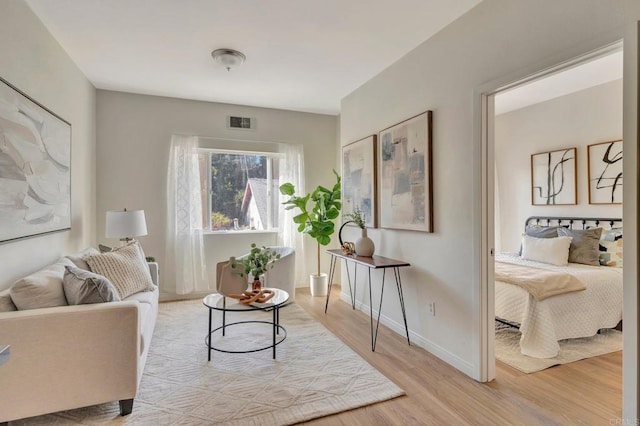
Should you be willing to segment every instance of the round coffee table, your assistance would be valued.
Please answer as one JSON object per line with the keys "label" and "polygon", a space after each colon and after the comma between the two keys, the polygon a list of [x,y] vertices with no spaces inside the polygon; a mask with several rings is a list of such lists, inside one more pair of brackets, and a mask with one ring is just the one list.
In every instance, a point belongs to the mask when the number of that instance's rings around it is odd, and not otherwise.
{"label": "round coffee table", "polygon": [[[275,288],[268,288],[275,293],[270,300],[265,303],[242,304],[237,299],[226,297],[218,293],[210,294],[203,298],[203,303],[209,310],[209,331],[205,341],[208,351],[208,361],[211,361],[211,350],[228,353],[248,353],[261,351],[272,348],[273,352],[273,359],[276,359],[276,346],[284,341],[287,335],[286,330],[283,326],[279,324],[279,310],[282,305],[288,301],[290,295],[286,291]],[[239,351],[223,349],[212,346],[211,341],[212,336],[219,331],[225,337],[227,328],[242,324],[268,324],[272,326],[272,344],[258,348]],[[270,311],[274,312],[272,321],[242,321],[226,323],[226,312]],[[222,312],[222,326],[212,329],[212,313],[214,310]]]}

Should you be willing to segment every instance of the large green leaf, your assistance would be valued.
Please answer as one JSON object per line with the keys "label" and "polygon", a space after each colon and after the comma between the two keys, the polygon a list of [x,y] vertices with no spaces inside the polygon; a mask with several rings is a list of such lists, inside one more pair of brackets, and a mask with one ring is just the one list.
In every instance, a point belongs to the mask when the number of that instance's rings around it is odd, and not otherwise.
{"label": "large green leaf", "polygon": [[338,217],[340,213],[340,211],[335,207],[333,207],[327,211],[326,215],[328,219],[332,220]]}
{"label": "large green leaf", "polygon": [[329,236],[323,235],[318,235],[316,239],[317,239],[318,243],[325,246],[329,244],[331,240]]}
{"label": "large green leaf", "polygon": [[294,185],[290,183],[284,183],[279,187],[281,194],[290,196],[294,195],[295,191]]}
{"label": "large green leaf", "polygon": [[298,215],[297,215],[294,217],[293,218],[294,223],[298,224],[305,223],[308,219],[308,214],[306,213],[302,213]]}

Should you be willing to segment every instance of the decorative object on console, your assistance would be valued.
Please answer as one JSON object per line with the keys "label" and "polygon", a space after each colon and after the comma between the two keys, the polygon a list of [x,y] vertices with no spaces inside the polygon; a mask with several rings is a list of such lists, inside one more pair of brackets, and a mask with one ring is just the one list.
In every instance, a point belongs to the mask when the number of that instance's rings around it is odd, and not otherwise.
{"label": "decorative object on console", "polygon": [[0,132],[3,136],[3,147],[0,153],[0,194],[4,194],[0,203],[0,242],[53,232],[71,229],[71,125],[4,80],[0,78],[0,102],[3,106],[0,116]]}
{"label": "decorative object on console", "polygon": [[[298,224],[298,232],[307,234],[317,241],[317,273],[311,275],[310,280],[311,296],[326,296],[328,288],[327,274],[320,271],[320,245],[328,245],[335,230],[334,220],[339,216],[341,207],[341,178],[335,170],[332,171],[336,177],[336,182],[331,189],[319,186],[311,193],[301,197],[295,195],[295,186],[290,183],[285,183],[280,186],[281,194],[290,197],[282,203],[288,207],[284,208],[288,210],[296,208],[300,210],[299,214],[293,217],[294,223]],[[311,212],[306,208],[309,200],[313,201]]]}
{"label": "decorative object on console", "polygon": [[106,229],[105,236],[108,238],[117,238],[126,243],[130,242],[134,237],[147,235],[147,230],[144,210],[127,210],[126,208],[122,211],[107,211],[106,216]]}
{"label": "decorative object on console", "polygon": [[577,204],[577,197],[576,148],[569,148],[553,151],[539,153],[531,155],[531,180],[532,184],[531,201],[532,205],[573,205]]}
{"label": "decorative object on console", "polygon": [[377,135],[372,135],[342,147],[342,198],[343,202],[342,209],[343,214],[353,212],[357,209],[360,210],[368,227],[377,227],[376,204],[376,152]]}
{"label": "decorative object on console", "polygon": [[234,67],[238,66],[243,64],[247,57],[242,53],[236,50],[227,48],[220,48],[222,49],[217,49],[211,52],[212,58],[223,66],[229,71]]}
{"label": "decorative object on console", "polygon": [[432,111],[428,111],[381,131],[378,138],[378,174],[379,180],[378,201],[380,216],[379,221],[380,227],[386,228],[433,232],[433,185],[432,162]]}
{"label": "decorative object on console", "polygon": [[354,250],[356,255],[366,257],[372,257],[375,251],[375,245],[373,241],[368,237],[367,233],[367,229],[365,225],[365,217],[362,211],[358,207],[351,213],[344,216],[349,219],[353,222],[360,228],[362,232],[361,237],[356,240],[354,246]]}
{"label": "decorative object on console", "polygon": [[349,255],[354,254],[355,252],[355,244],[352,242],[344,242],[342,238],[342,231],[344,227],[348,224],[354,222],[350,220],[344,222],[339,229],[338,237],[339,239],[340,246],[344,254]]}
{"label": "decorative object on console", "polygon": [[589,145],[587,146],[588,168],[588,174],[589,204],[621,204],[623,195],[622,193],[623,177],[623,140],[617,140],[615,141],[605,142]]}
{"label": "decorative object on console", "polygon": [[[265,246],[259,247],[254,243],[252,243],[250,252],[240,260],[243,270],[239,271],[240,276],[243,277],[249,276],[253,277],[252,290],[261,290],[263,284],[261,278],[267,270],[273,267],[274,262],[280,258],[280,254]],[[235,269],[239,263],[233,261],[230,266]]]}

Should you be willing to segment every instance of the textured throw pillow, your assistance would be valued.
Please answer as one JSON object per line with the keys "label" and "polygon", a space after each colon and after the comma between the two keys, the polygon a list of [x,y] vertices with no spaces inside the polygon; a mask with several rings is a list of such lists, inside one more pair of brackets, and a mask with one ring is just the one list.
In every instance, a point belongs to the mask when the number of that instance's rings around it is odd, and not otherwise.
{"label": "textured throw pillow", "polygon": [[114,248],[101,244],[98,245],[98,246],[100,253],[104,253],[111,252],[113,249]]}
{"label": "textured throw pillow", "polygon": [[567,236],[552,238],[541,238],[533,237],[523,234],[522,239],[522,258],[529,260],[561,266],[566,266],[568,263],[569,249],[572,238]]}
{"label": "textured throw pillow", "polygon": [[602,228],[596,228],[584,230],[579,230],[569,229],[561,227],[557,229],[558,236],[565,236],[572,237],[571,244],[569,250],[569,262],[596,266],[600,266],[599,255],[600,257],[599,247],[600,237],[602,232]]}
{"label": "textured throw pillow", "polygon": [[124,246],[115,248],[111,252],[89,255],[84,258],[90,266],[92,272],[105,276],[115,287],[121,299],[125,298],[132,294],[142,291],[154,291],[154,286],[150,274],[148,266],[142,256],[142,252],[137,241],[134,241]]}
{"label": "textured throw pillow", "polygon": [[599,260],[601,265],[606,266],[623,268],[623,228],[614,228],[603,231],[599,243]]}
{"label": "textured throw pillow", "polygon": [[91,247],[86,249],[81,252],[66,256],[70,260],[74,263],[76,267],[86,270],[90,270],[89,266],[84,259],[84,257],[90,254],[97,254],[99,251]]}
{"label": "textured throw pillow", "polygon": [[67,301],[69,305],[74,305],[98,303],[120,301],[120,298],[114,286],[106,277],[75,267],[67,266],[63,278],[63,287]]}
{"label": "textured throw pillow", "polygon": [[24,310],[68,305],[67,304],[62,284],[65,266],[75,266],[69,259],[63,258],[57,262],[43,269],[17,281],[11,286],[10,293],[11,298],[18,310]]}
{"label": "textured throw pillow", "polygon": [[17,309],[10,297],[10,289],[5,289],[7,290],[0,291],[0,312],[7,312],[16,311]]}

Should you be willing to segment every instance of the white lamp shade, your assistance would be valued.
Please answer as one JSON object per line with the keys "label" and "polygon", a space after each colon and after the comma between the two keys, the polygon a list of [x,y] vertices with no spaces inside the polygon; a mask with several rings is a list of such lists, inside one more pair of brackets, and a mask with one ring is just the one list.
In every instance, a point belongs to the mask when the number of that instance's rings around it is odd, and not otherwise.
{"label": "white lamp shade", "polygon": [[129,238],[147,235],[147,230],[144,210],[127,210],[123,211],[107,211],[106,216],[106,238]]}

